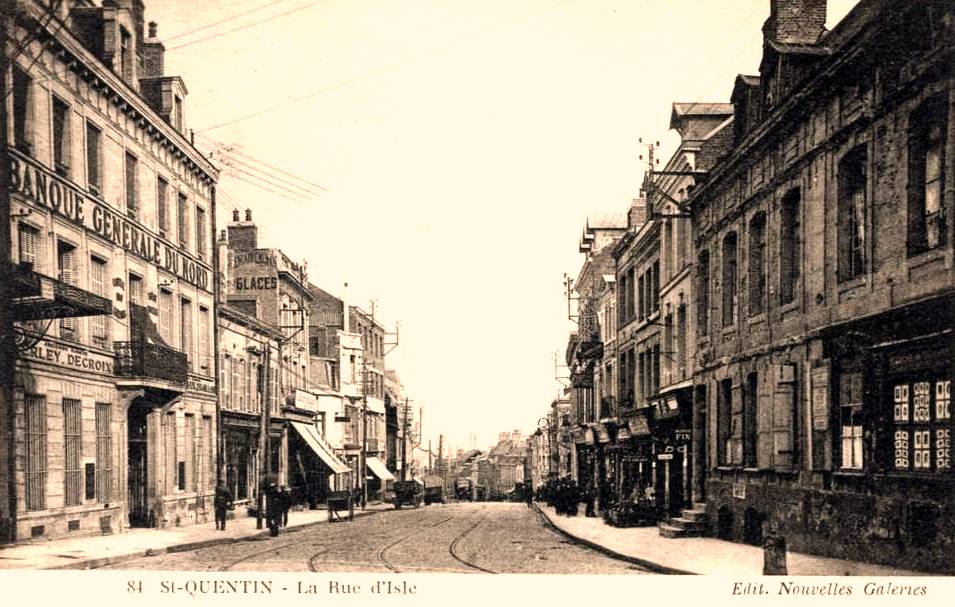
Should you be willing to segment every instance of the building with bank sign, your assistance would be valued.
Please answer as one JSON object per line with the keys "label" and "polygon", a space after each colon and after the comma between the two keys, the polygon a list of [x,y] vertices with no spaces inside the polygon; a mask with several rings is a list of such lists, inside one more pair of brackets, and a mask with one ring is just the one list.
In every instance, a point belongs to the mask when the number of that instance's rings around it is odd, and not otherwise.
{"label": "building with bank sign", "polygon": [[4,541],[119,531],[131,526],[177,526],[212,519],[212,496],[216,475],[216,393],[213,347],[215,261],[212,246],[217,171],[187,139],[184,106],[186,87],[179,77],[163,75],[163,46],[152,22],[146,35],[142,0],[91,2],[17,2],[5,47],[11,68],[4,74],[8,122],[5,157],[9,172],[10,222],[17,352],[12,404],[2,414],[6,422],[0,474],[0,517]]}

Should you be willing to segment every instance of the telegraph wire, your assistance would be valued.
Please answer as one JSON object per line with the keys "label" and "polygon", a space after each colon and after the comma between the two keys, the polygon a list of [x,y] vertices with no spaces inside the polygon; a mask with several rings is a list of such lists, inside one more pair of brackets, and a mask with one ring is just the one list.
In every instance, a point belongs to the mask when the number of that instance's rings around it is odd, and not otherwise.
{"label": "telegraph wire", "polygon": [[260,170],[259,173],[250,172],[249,167],[238,166],[227,159],[223,159],[222,164],[228,168],[249,176],[260,180],[276,188],[281,189],[295,195],[305,198],[318,197],[318,193],[306,191],[297,191],[289,187],[284,181],[272,180],[265,174],[264,176]]}
{"label": "telegraph wire", "polygon": [[[243,176],[244,171],[237,171],[237,173],[229,172],[229,176],[233,178],[280,196],[297,203],[303,204],[311,199],[304,196],[291,192],[287,190],[283,191],[269,182],[260,183],[264,181],[254,175],[246,173]],[[235,167],[230,167],[235,171]],[[261,181],[254,181],[258,179]]]}
{"label": "telegraph wire", "polygon": [[313,2],[295,8],[252,23],[243,25],[238,27],[220,32],[165,49],[169,52],[229,34],[266,23],[287,15],[317,6],[317,3]]}
{"label": "telegraph wire", "polygon": [[200,27],[179,33],[164,39],[164,43],[177,39],[205,30],[253,13],[289,0],[275,0],[267,4],[262,5],[244,12],[236,14],[218,21],[204,25]]}
{"label": "telegraph wire", "polygon": [[281,186],[296,190],[301,194],[316,197],[322,194],[315,189],[302,186],[295,183],[290,180],[275,176],[269,171],[251,162],[245,160],[239,157],[224,154],[219,158],[223,165],[230,166],[238,165],[253,172],[264,179]]}
{"label": "telegraph wire", "polygon": [[264,166],[280,173],[327,192],[328,188],[297,175],[265,162],[246,153],[233,144],[225,144],[214,139],[208,136],[197,133],[200,137],[224,149],[225,153],[238,155],[250,161]]}

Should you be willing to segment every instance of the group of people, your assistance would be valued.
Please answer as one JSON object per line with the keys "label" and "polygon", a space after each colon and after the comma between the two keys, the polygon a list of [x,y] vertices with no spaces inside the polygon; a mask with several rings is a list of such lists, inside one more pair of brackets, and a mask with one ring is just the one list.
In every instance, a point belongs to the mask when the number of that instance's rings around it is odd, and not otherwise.
{"label": "group of people", "polygon": [[[272,536],[278,536],[280,527],[288,526],[288,516],[292,503],[292,497],[291,492],[287,486],[279,486],[274,483],[270,483],[265,492],[266,501],[265,516],[267,524]],[[225,530],[228,511],[234,509],[234,497],[224,483],[219,483],[216,489],[213,503],[215,512],[216,530]]]}
{"label": "group of people", "polygon": [[585,504],[585,512],[587,516],[595,516],[594,507],[594,492],[589,484],[583,487],[577,484],[573,479],[567,478],[549,479],[539,490],[539,498],[547,502],[550,506],[554,507],[557,514],[569,516],[577,516],[581,501]]}

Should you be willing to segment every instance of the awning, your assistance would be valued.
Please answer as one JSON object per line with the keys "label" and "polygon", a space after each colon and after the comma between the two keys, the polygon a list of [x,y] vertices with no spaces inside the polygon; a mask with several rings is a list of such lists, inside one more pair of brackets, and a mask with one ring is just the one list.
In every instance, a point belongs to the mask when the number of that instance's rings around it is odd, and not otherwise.
{"label": "awning", "polygon": [[618,428],[616,438],[617,442],[620,443],[630,439],[632,435],[629,426],[622,426]]}
{"label": "awning", "polygon": [[61,318],[112,315],[112,302],[108,299],[47,276],[34,272],[30,264],[19,264],[13,267],[11,282],[13,286],[14,297],[11,306],[13,318],[17,321],[45,320]]}
{"label": "awning", "polygon": [[395,480],[395,476],[390,472],[379,458],[375,457],[366,457],[366,466],[380,479],[383,481],[391,481]]}
{"label": "awning", "polygon": [[292,425],[298,433],[306,442],[323,462],[330,467],[334,474],[340,474],[349,472],[352,470],[338,458],[325,440],[317,431],[313,426],[301,422],[291,421]]}
{"label": "awning", "polygon": [[593,428],[596,438],[597,442],[604,444],[611,442],[610,434],[606,424],[601,423],[593,424]]}

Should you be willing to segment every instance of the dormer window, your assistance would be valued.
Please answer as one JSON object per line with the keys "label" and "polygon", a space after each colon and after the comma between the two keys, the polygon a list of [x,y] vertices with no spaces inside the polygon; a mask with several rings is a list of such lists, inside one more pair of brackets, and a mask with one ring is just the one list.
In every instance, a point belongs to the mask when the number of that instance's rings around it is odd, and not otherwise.
{"label": "dormer window", "polygon": [[129,31],[120,26],[120,59],[119,74],[129,83],[132,79],[132,65],[131,54],[132,40]]}

